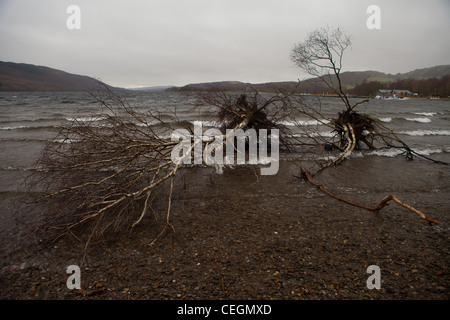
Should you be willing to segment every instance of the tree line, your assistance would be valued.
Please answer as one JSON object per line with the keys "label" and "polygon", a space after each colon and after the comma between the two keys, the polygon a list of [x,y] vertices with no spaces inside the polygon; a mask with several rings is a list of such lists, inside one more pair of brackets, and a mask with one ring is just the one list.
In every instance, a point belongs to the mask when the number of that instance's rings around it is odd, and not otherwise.
{"label": "tree line", "polygon": [[403,79],[392,82],[366,81],[354,87],[349,93],[353,95],[374,97],[379,89],[385,89],[392,90],[397,89],[408,90],[422,97],[428,97],[433,95],[437,95],[443,97],[450,97],[450,74],[445,76],[426,79]]}

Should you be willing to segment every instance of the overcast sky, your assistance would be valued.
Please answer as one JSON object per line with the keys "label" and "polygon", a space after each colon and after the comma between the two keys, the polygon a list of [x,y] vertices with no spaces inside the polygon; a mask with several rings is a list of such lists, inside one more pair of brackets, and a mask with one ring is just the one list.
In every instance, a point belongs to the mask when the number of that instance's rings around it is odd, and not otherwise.
{"label": "overcast sky", "polygon": [[[340,27],[352,37],[352,47],[344,55],[344,71],[374,70],[389,73],[407,72],[415,69],[450,63],[450,0],[204,0],[0,0],[0,60],[36,64],[94,77],[114,86],[128,87],[164,85],[184,85],[190,83],[229,80],[257,83],[276,81],[293,81],[307,77],[290,61],[290,52],[294,44],[304,40],[308,33],[322,26]],[[68,6],[74,4],[80,7],[81,30],[69,30],[65,23],[69,16],[66,12]],[[381,29],[370,30],[365,23],[370,15],[366,12],[368,5],[378,5],[381,10]]]}

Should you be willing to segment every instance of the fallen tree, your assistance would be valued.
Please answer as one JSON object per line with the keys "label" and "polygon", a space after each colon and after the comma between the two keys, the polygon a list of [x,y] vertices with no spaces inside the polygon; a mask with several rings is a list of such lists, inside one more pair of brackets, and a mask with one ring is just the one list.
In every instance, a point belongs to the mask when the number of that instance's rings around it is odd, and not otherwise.
{"label": "fallen tree", "polygon": [[328,119],[321,113],[320,99],[316,106],[302,96],[291,96],[293,109],[331,128],[336,134],[337,142],[329,141],[328,143],[342,152],[336,158],[329,162],[320,165],[318,172],[328,167],[339,164],[351,155],[354,150],[361,150],[364,146],[370,149],[391,148],[399,148],[404,150],[407,158],[412,159],[416,156],[422,157],[431,161],[442,164],[448,164],[443,162],[434,160],[416,152],[400,139],[396,133],[383,124],[380,120],[356,111],[358,106],[370,100],[362,100],[352,104],[342,85],[341,78],[342,63],[345,50],[352,44],[350,38],[338,28],[331,31],[329,27],[324,27],[310,33],[304,42],[298,43],[291,52],[291,59],[299,68],[323,82],[343,103],[344,109],[337,113],[337,118]]}
{"label": "fallen tree", "polygon": [[339,29],[331,30],[326,27],[311,32],[304,42],[297,44],[291,52],[291,59],[299,68],[323,82],[343,102],[344,110],[338,113],[338,117],[334,119],[328,119],[322,114],[319,101],[318,106],[312,105],[310,101],[301,96],[293,97],[294,101],[293,106],[298,112],[311,118],[331,128],[336,134],[337,142],[327,140],[326,145],[329,149],[337,149],[341,152],[337,157],[325,163],[317,163],[319,167],[314,173],[303,167],[301,168],[302,174],[309,182],[331,197],[355,206],[376,212],[386,206],[389,202],[393,201],[414,212],[430,223],[437,223],[437,221],[428,218],[424,213],[401,201],[395,195],[389,195],[383,198],[377,206],[372,207],[360,204],[334,194],[313,179],[314,175],[327,168],[340,164],[352,154],[354,150],[361,150],[365,145],[368,149],[391,148],[399,148],[403,149],[408,159],[412,160],[416,155],[434,162],[447,165],[447,163],[437,161],[416,152],[403,141],[389,128],[383,125],[381,121],[370,116],[356,111],[357,106],[369,100],[362,100],[352,105],[343,87],[340,76],[344,52],[351,44],[350,37],[346,35]]}
{"label": "fallen tree", "polygon": [[[168,230],[173,228],[170,219],[174,179],[181,167],[195,159],[197,148],[204,153],[217,139],[221,144],[215,151],[226,148],[227,137],[233,135],[236,130],[282,128],[269,118],[287,110],[282,97],[274,97],[268,100],[261,99],[255,91],[248,102],[247,95],[233,95],[224,93],[199,97],[199,105],[211,107],[212,104],[221,109],[216,115],[218,123],[222,129],[217,136],[207,138],[199,136],[184,122],[179,120],[174,110],[163,113],[159,110],[140,111],[136,108],[130,106],[116,93],[106,88],[92,96],[99,102],[100,110],[92,116],[96,121],[74,121],[61,127],[59,134],[47,145],[36,166],[37,170],[26,181],[27,190],[38,190],[36,202],[45,203],[45,209],[39,221],[34,224],[33,231],[39,240],[45,238],[53,241],[64,235],[75,235],[75,231],[83,226],[88,229],[85,244],[85,250],[89,245],[92,239],[97,238],[109,230],[122,230],[132,228],[138,225],[152,208],[152,203],[161,199],[160,188],[166,188],[165,196],[167,201],[166,223],[154,242]],[[177,129],[184,128],[187,133],[183,140],[188,139],[188,148],[180,148],[179,137],[171,136]],[[220,164],[208,162],[209,158],[204,157],[199,164],[216,165]],[[228,163],[220,163],[222,168]]]}
{"label": "fallen tree", "polygon": [[288,151],[292,149],[291,141],[289,138],[290,130],[283,124],[283,120],[287,119],[292,110],[292,106],[289,94],[280,93],[265,98],[257,91],[250,86],[245,93],[235,93],[220,91],[200,92],[196,94],[197,101],[196,106],[202,114],[215,120],[216,125],[224,135],[228,129],[252,129],[259,130],[263,129],[267,130],[278,129],[280,132],[280,144]]}

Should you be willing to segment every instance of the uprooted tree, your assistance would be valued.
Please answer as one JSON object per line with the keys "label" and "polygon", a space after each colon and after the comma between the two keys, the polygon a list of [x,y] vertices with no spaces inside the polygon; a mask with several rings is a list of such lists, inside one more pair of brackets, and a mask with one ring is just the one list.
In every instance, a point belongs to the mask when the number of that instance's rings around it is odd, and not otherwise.
{"label": "uprooted tree", "polygon": [[362,114],[356,111],[357,106],[369,100],[362,100],[352,104],[342,85],[341,75],[344,52],[351,44],[351,39],[340,28],[334,29],[324,27],[311,32],[304,41],[295,45],[291,52],[291,59],[299,68],[320,81],[343,102],[344,109],[337,113],[337,118],[328,119],[321,113],[320,103],[315,105],[301,96],[291,98],[296,100],[293,108],[306,115],[333,129],[338,137],[338,142],[329,141],[331,145],[342,151],[337,158],[325,164],[321,164],[318,171],[330,166],[338,164],[350,156],[354,150],[360,150],[365,146],[370,149],[389,148],[395,148],[404,149],[407,159],[413,159],[415,155],[439,163],[443,163],[429,158],[416,152],[397,136],[395,132],[386,126],[378,119],[366,114]]}
{"label": "uprooted tree", "polygon": [[292,49],[291,56],[292,61],[301,69],[324,83],[343,103],[344,107],[335,119],[326,119],[320,111],[320,107],[315,106],[301,96],[296,99],[295,108],[304,114],[332,128],[336,133],[337,141],[329,141],[327,145],[337,148],[341,151],[339,155],[326,163],[321,163],[314,174],[305,168],[301,168],[302,173],[308,181],[329,195],[344,202],[373,211],[379,211],[392,200],[414,212],[429,222],[436,223],[438,222],[428,218],[425,214],[403,202],[393,195],[389,195],[383,198],[377,206],[371,206],[363,205],[335,195],[328,190],[324,186],[313,180],[313,176],[326,168],[339,164],[351,155],[353,151],[366,147],[370,149],[385,148],[399,148],[404,149],[407,158],[412,159],[416,155],[441,164],[447,164],[429,158],[416,152],[397,136],[394,131],[383,125],[381,121],[370,116],[356,111],[357,106],[369,100],[362,100],[352,105],[342,85],[341,75],[344,52],[351,44],[350,38],[338,28],[331,30],[328,26],[311,32],[304,42],[299,43]]}
{"label": "uprooted tree", "polygon": [[[272,120],[285,115],[288,110],[284,97],[275,96],[267,100],[261,98],[256,91],[241,95],[226,93],[198,96],[198,107],[215,108],[216,122],[221,129],[216,136],[209,137],[197,136],[195,131],[183,121],[179,120],[174,110],[148,110],[144,112],[129,105],[116,93],[106,88],[93,96],[100,106],[100,111],[93,116],[102,121],[75,121],[67,125],[63,125],[59,133],[46,147],[36,166],[36,172],[29,177],[26,184],[27,190],[39,190],[37,201],[45,203],[45,211],[38,221],[33,223],[33,231],[40,238],[57,239],[63,235],[71,234],[75,236],[74,231],[83,225],[87,227],[86,249],[92,239],[104,234],[107,230],[133,227],[140,223],[145,215],[152,210],[152,204],[163,187],[167,198],[166,224],[155,240],[159,238],[167,229],[173,228],[170,222],[171,205],[174,180],[181,166],[194,162],[195,150],[200,149],[202,154],[223,152],[229,136],[233,137],[235,131],[253,128],[269,130],[282,127]],[[170,135],[178,129],[184,129],[187,133],[183,140],[188,140],[187,148],[180,148],[179,137]],[[228,163],[216,163],[209,161],[213,158],[204,157],[199,163],[222,168]],[[211,152],[210,146],[217,145]]]}
{"label": "uprooted tree", "polygon": [[[348,203],[377,212],[392,200],[413,211],[431,223],[435,221],[391,195],[384,198],[379,205],[373,207],[362,205],[334,195],[323,186],[313,180],[313,176],[326,168],[337,165],[346,159],[357,148],[403,148],[410,159],[416,153],[378,120],[357,112],[356,108],[362,101],[352,105],[342,86],[340,76],[344,51],[350,44],[350,39],[341,31],[324,28],[310,34],[305,42],[296,45],[292,52],[292,60],[302,69],[324,82],[343,101],[343,110],[337,114],[337,119],[327,119],[321,112],[320,105],[315,104],[294,91],[281,93],[265,98],[253,89],[243,95],[224,92],[202,93],[197,96],[202,112],[210,111],[217,123],[219,133],[211,137],[196,136],[191,127],[187,127],[189,144],[174,161],[173,153],[179,145],[178,139],[171,139],[169,133],[183,125],[173,110],[170,117],[159,110],[149,110],[142,112],[130,106],[116,93],[107,90],[94,96],[101,108],[96,115],[102,122],[86,122],[76,121],[62,127],[57,137],[47,145],[37,165],[38,171],[27,181],[30,189],[40,189],[39,200],[45,202],[46,209],[38,224],[37,232],[52,234],[52,239],[71,233],[78,227],[87,225],[90,229],[86,243],[86,248],[92,239],[113,228],[137,226],[152,208],[152,204],[159,189],[165,187],[167,198],[166,225],[155,240],[167,230],[173,228],[170,222],[171,205],[174,179],[182,166],[194,157],[194,150],[200,148],[206,155],[221,152],[226,148],[227,138],[237,130],[260,129],[279,129],[279,138],[286,151],[293,150],[293,138],[289,131],[282,123],[292,115],[301,114],[332,128],[336,133],[336,139],[325,142],[341,152],[334,160],[320,165],[318,170],[312,175],[306,168],[302,168],[305,177],[313,184],[331,196]],[[202,159],[201,164],[223,167],[224,163],[211,163],[207,157]],[[209,149],[215,144],[214,151]]]}

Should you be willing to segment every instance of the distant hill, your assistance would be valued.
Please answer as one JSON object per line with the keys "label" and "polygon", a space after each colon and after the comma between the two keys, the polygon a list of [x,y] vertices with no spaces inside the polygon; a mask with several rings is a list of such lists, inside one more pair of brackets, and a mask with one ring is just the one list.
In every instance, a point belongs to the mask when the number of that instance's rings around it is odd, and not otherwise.
{"label": "distant hill", "polygon": [[133,88],[129,88],[126,90],[137,91],[154,92],[163,92],[170,88],[175,87],[171,85],[168,86],[155,86],[143,87]]}
{"label": "distant hill", "polygon": [[[91,77],[73,74],[43,66],[38,66],[30,64],[21,63],[5,62],[0,62],[0,91],[69,91],[98,90],[103,83]],[[105,85],[112,89],[113,87]]]}
{"label": "distant hill", "polygon": [[[251,87],[261,92],[269,92],[290,91],[295,89],[299,92],[318,94],[330,91],[321,79],[317,78],[311,78],[301,81],[300,86],[297,81],[274,82],[255,84],[233,81],[228,81],[190,84],[180,87],[173,87],[166,90],[171,91],[180,92],[203,91],[244,91],[246,88]],[[450,65],[442,65],[442,66],[420,69],[405,73],[401,73],[394,75],[376,71],[354,71],[341,73],[341,79],[344,90],[351,90],[356,86],[366,82],[378,82],[387,84],[404,79],[414,79],[419,80],[442,77],[446,75],[450,75]],[[331,80],[336,81],[333,76]]]}
{"label": "distant hill", "polygon": [[[43,66],[22,63],[0,62],[0,91],[96,91],[103,85],[115,90],[120,89],[109,86],[91,77],[73,74]],[[301,81],[300,87],[297,81],[273,82],[255,84],[236,81],[226,81],[190,84],[180,87],[164,86],[137,88],[132,90],[157,92],[164,91],[180,92],[203,91],[236,91],[241,92],[250,87],[262,92],[275,92],[296,90],[298,92],[317,94],[330,92],[326,85],[319,78],[312,78]],[[350,91],[363,83],[378,82],[386,85],[407,79],[414,80],[424,80],[434,78],[441,78],[450,74],[450,65],[442,65],[428,68],[418,69],[405,73],[400,73],[394,75],[376,71],[362,71],[342,72],[341,78],[344,91]]]}
{"label": "distant hill", "polygon": [[437,78],[442,77],[448,75],[450,75],[450,65],[439,65],[441,66],[429,67],[431,68],[416,69],[416,70],[401,74],[398,74],[394,76],[395,80],[412,79],[419,80],[423,80],[431,78]]}
{"label": "distant hill", "polygon": [[182,87],[173,87],[168,89],[168,91],[178,91],[182,92],[199,91],[238,91],[245,90],[246,87],[251,86],[255,86],[250,83],[246,83],[237,81],[222,81],[218,82],[196,83],[186,85]]}

